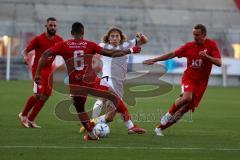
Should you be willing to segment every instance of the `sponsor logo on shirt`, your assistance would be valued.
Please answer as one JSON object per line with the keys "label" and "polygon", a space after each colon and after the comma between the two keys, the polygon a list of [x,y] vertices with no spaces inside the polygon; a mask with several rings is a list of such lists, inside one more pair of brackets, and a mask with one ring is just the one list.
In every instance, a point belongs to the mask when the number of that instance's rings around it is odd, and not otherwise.
{"label": "sponsor logo on shirt", "polygon": [[67,42],[67,44],[69,47],[70,48],[86,48],[87,42]]}

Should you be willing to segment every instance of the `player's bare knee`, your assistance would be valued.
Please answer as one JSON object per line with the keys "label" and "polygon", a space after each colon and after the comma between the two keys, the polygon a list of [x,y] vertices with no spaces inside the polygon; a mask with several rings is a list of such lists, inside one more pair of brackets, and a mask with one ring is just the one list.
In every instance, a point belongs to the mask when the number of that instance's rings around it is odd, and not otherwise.
{"label": "player's bare knee", "polygon": [[49,97],[49,96],[42,94],[41,93],[40,98],[42,101],[47,101]]}
{"label": "player's bare knee", "polygon": [[187,104],[191,102],[192,100],[192,96],[186,96],[182,97],[182,100],[183,104]]}
{"label": "player's bare knee", "polygon": [[41,97],[41,95],[36,93],[35,92],[34,97],[39,100]]}
{"label": "player's bare knee", "polygon": [[112,122],[113,121],[113,117],[106,117],[106,119],[105,119],[107,123]]}
{"label": "player's bare knee", "polygon": [[193,100],[192,99],[191,97],[187,97],[186,99],[185,97],[185,102],[188,103],[189,103]]}
{"label": "player's bare knee", "polygon": [[116,112],[116,110],[111,110],[113,111],[109,111],[104,115],[106,115],[105,118],[107,122],[112,122],[115,116]]}

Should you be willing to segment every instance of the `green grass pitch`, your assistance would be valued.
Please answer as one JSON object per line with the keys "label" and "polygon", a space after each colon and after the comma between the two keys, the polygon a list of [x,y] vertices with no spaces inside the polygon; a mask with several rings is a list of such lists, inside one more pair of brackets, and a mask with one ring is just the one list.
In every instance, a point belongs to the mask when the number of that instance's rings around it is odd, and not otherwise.
{"label": "green grass pitch", "polygon": [[[128,135],[126,129],[119,116],[110,125],[111,132],[109,137],[96,141],[83,141],[83,134],[79,134],[79,123],[63,121],[57,118],[54,112],[55,105],[63,99],[68,99],[68,96],[54,92],[53,95],[45,105],[37,118],[36,122],[44,128],[40,129],[26,129],[21,126],[17,116],[23,107],[27,98],[32,94],[31,81],[0,81],[0,160],[22,159],[27,160],[36,160],[40,159],[53,160],[64,160],[79,159],[77,160],[91,159],[116,160],[114,159],[125,160],[163,159],[172,160],[180,159],[184,160],[188,159],[203,160],[227,160],[239,159],[240,155],[240,88],[209,87],[206,92],[198,108],[192,115],[192,121],[189,113],[182,121],[165,131],[165,137],[156,137],[153,131],[155,126],[159,120],[159,115],[167,110],[172,103],[178,96],[180,88],[176,86],[172,91],[162,96],[144,99],[137,99],[137,104],[133,107],[129,107],[129,111],[133,114],[133,118],[139,126],[146,128],[148,132],[142,135]],[[90,98],[87,105],[88,109],[93,103],[93,98]]]}

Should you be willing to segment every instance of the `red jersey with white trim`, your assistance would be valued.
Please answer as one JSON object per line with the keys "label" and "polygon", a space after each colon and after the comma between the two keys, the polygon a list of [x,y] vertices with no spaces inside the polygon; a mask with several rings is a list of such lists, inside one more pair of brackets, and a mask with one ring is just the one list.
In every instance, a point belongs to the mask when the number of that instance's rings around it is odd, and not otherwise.
{"label": "red jersey with white trim", "polygon": [[[54,35],[50,40],[46,35],[46,33],[42,33],[34,38],[29,44],[26,49],[27,52],[29,52],[33,50],[35,50],[35,56],[32,68],[34,69],[32,70],[36,70],[36,69],[38,65],[39,60],[43,52],[56,44],[64,40],[58,35]],[[54,61],[55,57],[56,56],[50,56],[45,63],[44,70],[51,70],[52,68],[52,62]]]}
{"label": "red jersey with white trim", "polygon": [[61,55],[65,61],[68,70],[69,78],[69,83],[72,84],[78,84],[84,80],[84,82],[94,82],[97,76],[96,77],[96,73],[92,68],[92,60],[93,56],[95,53],[99,53],[102,51],[102,47],[99,46],[94,42],[82,39],[78,40],[71,39],[60,43],[50,48],[50,52],[55,56],[56,55]]}
{"label": "red jersey with white trim", "polygon": [[196,42],[189,42],[184,45],[178,49],[174,52],[177,56],[178,58],[185,57],[187,58],[187,67],[185,71],[184,72],[182,80],[183,82],[186,80],[192,79],[193,80],[201,80],[201,82],[206,83],[207,83],[211,72],[212,66],[212,62],[208,59],[207,58],[200,55],[198,54],[201,52],[205,52],[209,55],[215,58],[221,58],[220,53],[216,44],[213,40],[207,39],[206,39],[202,45],[197,45]]}

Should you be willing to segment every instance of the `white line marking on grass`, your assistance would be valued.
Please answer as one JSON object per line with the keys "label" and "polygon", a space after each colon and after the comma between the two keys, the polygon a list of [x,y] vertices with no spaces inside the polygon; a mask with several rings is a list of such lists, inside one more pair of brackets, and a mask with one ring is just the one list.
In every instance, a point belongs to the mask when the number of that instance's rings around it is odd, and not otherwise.
{"label": "white line marking on grass", "polygon": [[98,147],[84,146],[21,146],[8,145],[4,146],[0,146],[0,149],[22,149],[20,148],[29,149],[118,149],[135,150],[194,150],[211,151],[240,151],[240,148],[202,148],[180,147],[146,147],[122,146],[117,147],[111,146],[102,146]]}

